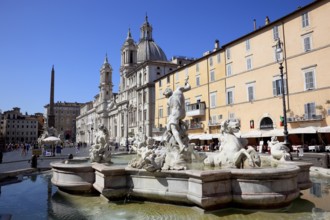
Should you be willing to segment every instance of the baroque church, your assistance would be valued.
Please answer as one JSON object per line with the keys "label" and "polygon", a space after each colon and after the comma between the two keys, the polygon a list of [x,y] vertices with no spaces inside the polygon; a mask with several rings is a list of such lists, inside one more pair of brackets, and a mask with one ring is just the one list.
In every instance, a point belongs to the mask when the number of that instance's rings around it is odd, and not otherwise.
{"label": "baroque church", "polygon": [[135,42],[129,28],[126,39],[121,49],[120,82],[118,94],[113,92],[113,85],[112,78],[113,70],[106,55],[103,65],[100,70],[100,77],[99,92],[92,101],[83,106],[76,121],[77,133],[76,141],[93,144],[100,125],[106,126],[109,133],[109,141],[113,144],[119,144],[126,147],[129,141],[140,132],[144,133],[146,136],[151,137],[154,135],[153,130],[155,123],[155,90],[154,81],[183,65],[187,64],[193,60],[183,57],[174,57],[169,61],[166,55],[159,45],[156,44],[153,38],[153,29],[146,15],[145,20],[140,29],[140,37],[138,43]]}

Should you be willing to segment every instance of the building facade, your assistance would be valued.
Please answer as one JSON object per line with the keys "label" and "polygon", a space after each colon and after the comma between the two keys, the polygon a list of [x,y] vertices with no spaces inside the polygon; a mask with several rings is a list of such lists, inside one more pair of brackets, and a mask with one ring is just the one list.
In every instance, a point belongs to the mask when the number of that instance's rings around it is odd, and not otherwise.
{"label": "building facade", "polygon": [[0,132],[3,139],[6,144],[13,143],[36,143],[38,136],[38,115],[24,115],[20,112],[20,108],[15,107],[13,110],[6,111],[1,114],[0,123]]}
{"label": "building facade", "polygon": [[[304,129],[312,127],[325,127],[330,125],[330,79],[328,75],[330,51],[330,23],[324,20],[330,12],[330,4],[328,0],[314,2],[272,22],[267,18],[264,26],[220,47],[216,45],[214,50],[206,53],[199,59],[183,67],[177,69],[157,80],[155,84],[156,96],[156,108],[155,125],[159,130],[166,125],[168,114],[166,100],[161,94],[168,86],[174,90],[177,86],[182,86],[187,75],[192,88],[185,94],[187,115],[185,119],[189,126],[189,133],[192,140],[194,135],[201,140],[209,140],[216,137],[219,130],[219,123],[226,119],[235,119],[240,121],[242,137],[250,137],[283,136],[283,116],[282,83],[280,75],[279,65],[276,61],[276,44],[279,39],[284,50],[284,89],[286,101],[287,119],[289,134],[296,134],[298,128],[303,130],[299,133],[304,133]],[[291,142],[301,142],[301,137],[290,135]],[[330,143],[329,136],[322,140]]]}
{"label": "building facade", "polygon": [[[80,107],[84,105],[83,103],[71,102],[58,102],[54,103],[54,112],[55,120],[54,118],[55,125],[54,127],[56,128],[59,134],[63,135],[64,140],[67,140],[75,142],[76,132],[76,117],[81,114],[80,113]],[[46,119],[49,114],[50,108],[50,106],[48,103],[45,107],[44,105],[45,112],[44,115]]]}

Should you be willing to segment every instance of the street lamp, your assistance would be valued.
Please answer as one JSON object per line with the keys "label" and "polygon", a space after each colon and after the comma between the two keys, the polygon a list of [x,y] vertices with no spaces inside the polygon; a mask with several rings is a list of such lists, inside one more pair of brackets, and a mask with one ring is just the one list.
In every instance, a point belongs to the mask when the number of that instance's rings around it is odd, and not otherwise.
{"label": "street lamp", "polygon": [[91,135],[89,130],[88,129],[89,137],[89,144],[91,144]]}
{"label": "street lamp", "polygon": [[91,134],[92,138],[91,141],[91,145],[93,145],[93,129],[94,129],[92,124],[91,129]]}
{"label": "street lamp", "polygon": [[127,108],[126,109],[127,113],[127,117],[126,121],[127,119],[126,128],[126,150],[128,153],[129,149],[129,145],[128,142],[129,144],[128,139],[128,132],[129,118],[128,119],[129,113],[128,109],[129,105],[129,102],[127,102]]}
{"label": "street lamp", "polygon": [[283,114],[284,122],[283,120],[284,130],[284,141],[285,145],[287,145],[289,144],[288,139],[287,118],[286,113],[286,107],[285,96],[284,85],[283,68],[284,55],[282,47],[282,44],[279,38],[276,45],[276,58],[277,62],[279,65],[281,80],[281,87],[283,110]]}

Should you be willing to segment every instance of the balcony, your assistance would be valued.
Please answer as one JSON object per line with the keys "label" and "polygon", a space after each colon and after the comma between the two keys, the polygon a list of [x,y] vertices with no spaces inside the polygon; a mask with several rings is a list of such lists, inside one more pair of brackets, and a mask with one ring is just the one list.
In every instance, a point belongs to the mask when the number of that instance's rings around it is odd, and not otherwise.
{"label": "balcony", "polygon": [[203,116],[205,115],[205,111],[206,107],[205,102],[197,102],[199,103],[190,104],[186,106],[186,116],[191,116],[189,117],[198,116]]}
{"label": "balcony", "polygon": [[195,129],[202,129],[203,128],[203,124],[201,123],[191,123],[189,124],[188,125],[188,129],[192,130]]}
{"label": "balcony", "polygon": [[324,119],[324,116],[322,115],[314,115],[316,114],[310,115],[305,114],[301,116],[299,116],[297,115],[293,117],[288,117],[287,120],[288,123],[302,122],[311,121],[319,121]]}
{"label": "balcony", "polygon": [[209,121],[208,124],[209,127],[218,126],[220,126],[221,122],[219,121]]}

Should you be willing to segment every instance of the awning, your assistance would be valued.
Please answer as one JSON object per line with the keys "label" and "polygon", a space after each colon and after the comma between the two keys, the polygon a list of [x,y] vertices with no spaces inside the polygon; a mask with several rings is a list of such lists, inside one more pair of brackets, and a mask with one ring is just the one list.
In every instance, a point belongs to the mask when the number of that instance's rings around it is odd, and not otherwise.
{"label": "awning", "polygon": [[195,139],[199,139],[200,135],[203,135],[201,134],[189,134],[188,137],[190,140]]}
{"label": "awning", "polygon": [[318,129],[317,128],[313,126],[308,126],[310,127],[303,127],[291,129],[289,130],[289,134],[309,134],[316,133]]}
{"label": "awning", "polygon": [[212,134],[212,138],[217,139],[218,139],[222,136],[221,135],[220,133],[216,134]]}
{"label": "awning", "polygon": [[154,140],[158,141],[162,141],[163,137],[164,136],[155,136],[151,138],[155,139]]}
{"label": "awning", "polygon": [[243,138],[255,138],[262,137],[262,131],[258,130],[251,130],[249,131],[241,134],[242,139]]}
{"label": "awning", "polygon": [[280,136],[284,136],[284,129],[274,129],[270,130],[267,130],[262,132],[262,137],[267,137]]}
{"label": "awning", "polygon": [[202,140],[212,140],[213,139],[212,134],[203,134],[201,135],[200,135],[199,139]]}
{"label": "awning", "polygon": [[325,126],[327,127],[322,127],[318,128],[317,132],[320,133],[330,133],[330,126]]}

